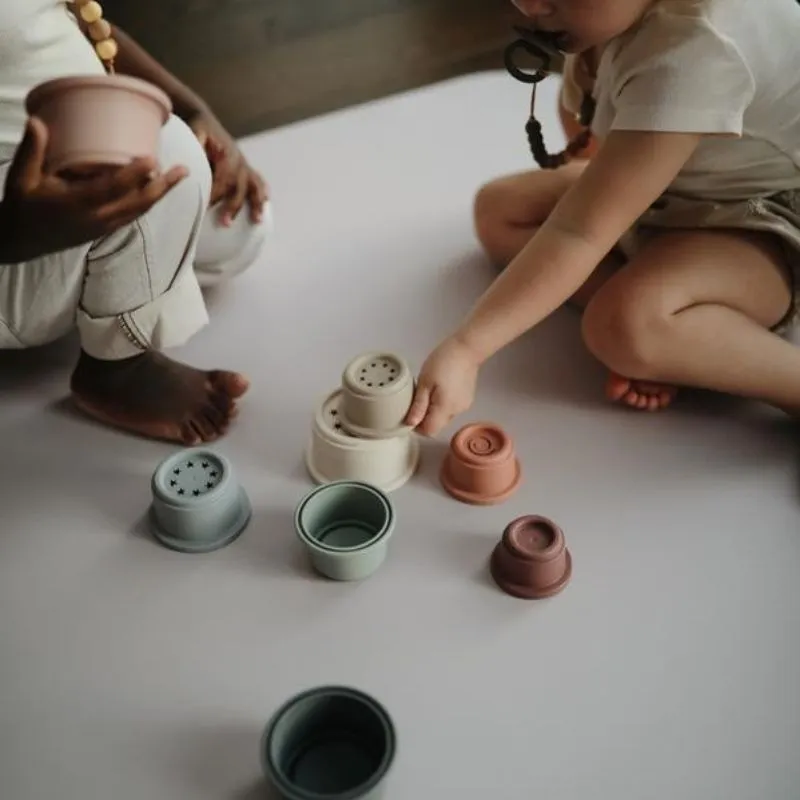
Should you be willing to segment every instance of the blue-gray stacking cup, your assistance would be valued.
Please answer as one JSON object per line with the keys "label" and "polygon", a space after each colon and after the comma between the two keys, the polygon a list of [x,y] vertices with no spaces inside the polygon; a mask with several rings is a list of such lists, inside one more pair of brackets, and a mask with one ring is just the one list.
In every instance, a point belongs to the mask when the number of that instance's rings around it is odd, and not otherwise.
{"label": "blue-gray stacking cup", "polygon": [[390,539],[394,531],[395,517],[392,505],[385,493],[370,484],[356,481],[336,481],[318,487],[305,496],[295,511],[295,527],[297,535],[308,551],[312,564],[318,572],[334,580],[351,581],[364,579],[376,571],[386,559]]}
{"label": "blue-gray stacking cup", "polygon": [[394,761],[397,747],[395,728],[387,711],[374,699],[355,689],[334,686],[314,689],[298,695],[281,707],[267,725],[261,744],[261,761],[265,776],[283,800],[378,800],[383,797],[387,778]]}
{"label": "blue-gray stacking cup", "polygon": [[154,472],[151,483],[152,497],[150,520],[153,534],[158,541],[171,549],[187,553],[205,553],[222,548],[236,539],[243,531],[251,518],[251,506],[245,491],[240,485],[227,458],[204,448],[189,448],[172,455],[163,461]]}

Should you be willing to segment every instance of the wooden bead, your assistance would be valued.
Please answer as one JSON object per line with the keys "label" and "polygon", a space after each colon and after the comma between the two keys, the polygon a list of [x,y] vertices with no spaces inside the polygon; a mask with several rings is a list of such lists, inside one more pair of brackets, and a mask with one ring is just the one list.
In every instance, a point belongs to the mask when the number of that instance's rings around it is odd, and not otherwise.
{"label": "wooden bead", "polygon": [[100,19],[89,26],[88,31],[90,36],[94,42],[99,42],[111,38],[112,29],[110,23],[104,19]]}
{"label": "wooden bead", "polygon": [[95,46],[96,53],[102,61],[110,61],[114,59],[118,52],[118,46],[115,40],[109,38],[99,42]]}
{"label": "wooden bead", "polygon": [[82,20],[88,24],[94,23],[101,19],[103,15],[103,10],[101,5],[95,0],[91,0],[78,10]]}
{"label": "wooden bead", "polygon": [[73,0],[73,3],[76,8],[79,9],[84,6],[89,2],[92,0]]}

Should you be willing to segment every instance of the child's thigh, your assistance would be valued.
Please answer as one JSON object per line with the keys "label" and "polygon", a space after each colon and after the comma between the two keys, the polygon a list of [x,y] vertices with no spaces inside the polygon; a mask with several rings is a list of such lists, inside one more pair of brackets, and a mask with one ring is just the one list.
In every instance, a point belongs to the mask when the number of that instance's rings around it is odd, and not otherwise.
{"label": "child's thigh", "polygon": [[482,186],[475,197],[475,216],[477,225],[500,225],[520,227],[537,227],[545,221],[560,200],[576,181],[587,163],[577,161],[555,170],[534,170],[500,177]]}
{"label": "child's thigh", "polygon": [[708,304],[722,305],[745,314],[764,327],[771,328],[781,322],[792,305],[792,284],[784,251],[777,236],[749,231],[716,229],[662,231],[652,236],[629,263],[610,278],[596,294],[586,310],[584,325],[590,331],[622,327],[632,333],[652,330],[674,315],[693,306]]}

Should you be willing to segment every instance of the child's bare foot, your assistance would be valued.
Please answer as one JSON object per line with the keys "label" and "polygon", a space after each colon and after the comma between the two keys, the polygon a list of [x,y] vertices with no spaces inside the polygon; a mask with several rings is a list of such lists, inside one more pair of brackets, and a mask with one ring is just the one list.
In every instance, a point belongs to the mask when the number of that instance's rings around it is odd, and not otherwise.
{"label": "child's bare foot", "polygon": [[662,410],[671,404],[677,393],[676,387],[658,383],[636,380],[632,380],[611,372],[606,385],[606,394],[611,400],[623,403],[631,407],[642,410],[653,411]]}
{"label": "child's bare foot", "polygon": [[71,386],[74,402],[87,414],[108,425],[150,438],[178,442],[189,446],[215,440],[225,433],[236,413],[236,400],[248,390],[248,381],[239,374],[222,371],[201,371],[176,362],[157,352],[150,352],[120,361],[104,361],[95,359],[82,352],[71,379]]}

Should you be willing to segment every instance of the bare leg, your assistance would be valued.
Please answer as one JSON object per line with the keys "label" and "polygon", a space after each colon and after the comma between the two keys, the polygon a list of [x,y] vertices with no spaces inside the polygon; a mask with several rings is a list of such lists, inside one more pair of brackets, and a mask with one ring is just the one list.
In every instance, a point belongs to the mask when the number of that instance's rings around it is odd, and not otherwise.
{"label": "bare leg", "polygon": [[[548,217],[560,200],[582,173],[586,162],[576,161],[556,170],[535,170],[499,178],[485,185],[477,194],[474,206],[475,231],[480,242],[490,259],[502,270],[522,250],[539,227]],[[570,300],[571,305],[583,309],[594,294],[624,263],[622,257],[612,254],[600,264],[583,286]]]}
{"label": "bare leg", "polygon": [[[770,330],[785,314],[791,303],[791,291],[778,241],[767,235],[742,232],[704,231],[663,232],[644,246],[635,259],[607,282],[588,305],[583,318],[584,338],[591,352],[615,374],[628,376],[630,401],[642,392],[642,382],[697,387],[763,401],[790,413],[800,413],[800,350]],[[637,400],[635,407],[655,407],[650,397],[646,405]]]}

